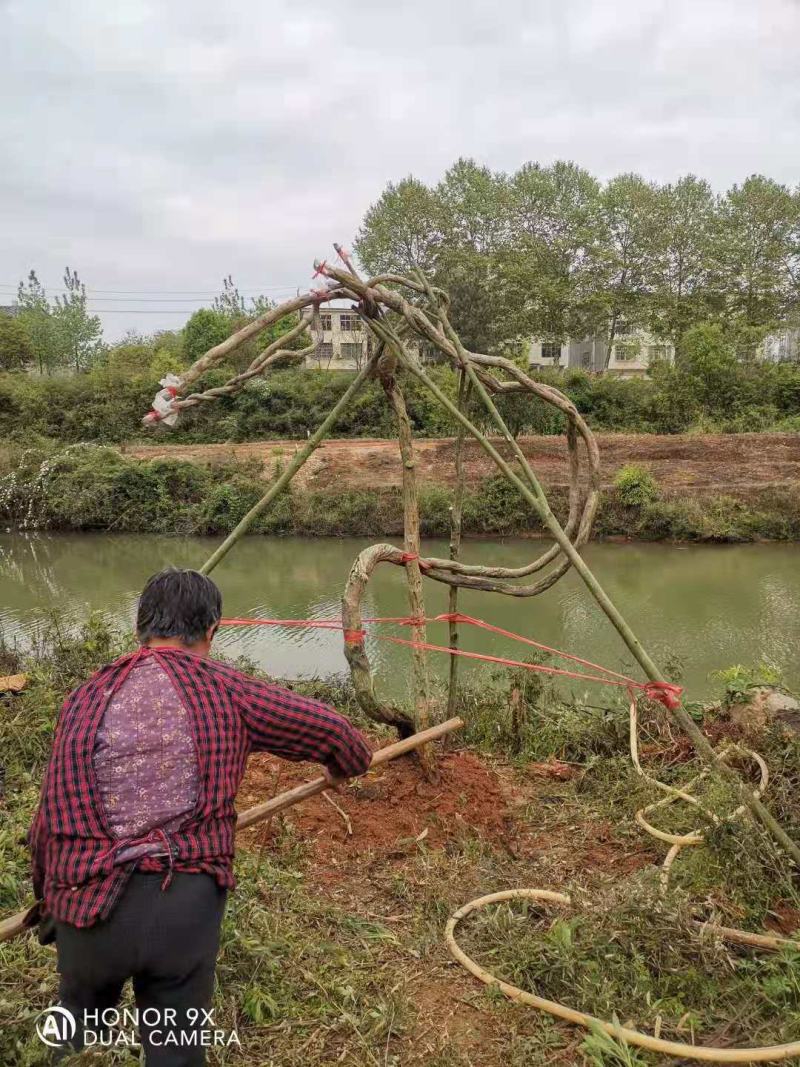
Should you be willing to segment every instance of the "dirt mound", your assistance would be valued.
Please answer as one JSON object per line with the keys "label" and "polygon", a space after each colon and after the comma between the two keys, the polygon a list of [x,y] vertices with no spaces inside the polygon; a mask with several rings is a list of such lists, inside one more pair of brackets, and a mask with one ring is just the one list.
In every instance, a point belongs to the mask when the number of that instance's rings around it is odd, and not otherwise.
{"label": "dirt mound", "polygon": [[[388,855],[403,850],[416,839],[424,840],[427,846],[442,847],[461,827],[498,842],[506,841],[511,827],[513,800],[497,775],[486,764],[467,752],[452,752],[439,759],[440,782],[432,784],[425,779],[417,760],[406,758],[381,766],[332,796],[350,820],[353,835],[349,834],[343,816],[322,796],[316,796],[285,813],[301,837],[313,843],[316,859],[323,861],[333,851],[339,859],[349,854],[361,855],[370,850]],[[284,764],[270,756],[252,756],[239,796],[239,806],[242,810],[314,776],[318,769]],[[243,845],[268,842],[280,825],[275,820],[272,825],[260,826],[240,836]]]}

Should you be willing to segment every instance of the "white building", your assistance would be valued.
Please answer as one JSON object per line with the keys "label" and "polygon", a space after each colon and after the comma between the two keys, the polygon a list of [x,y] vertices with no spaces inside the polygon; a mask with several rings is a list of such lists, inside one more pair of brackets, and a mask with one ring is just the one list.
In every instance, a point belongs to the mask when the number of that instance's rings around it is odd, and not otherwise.
{"label": "white building", "polygon": [[[565,368],[577,368],[595,372],[604,370],[608,346],[607,341],[601,334],[581,339],[570,339],[563,343],[546,342],[539,339],[532,339],[529,345],[529,365],[534,368],[552,367]],[[619,376],[628,377],[646,375],[650,364],[658,360],[672,361],[674,357],[674,347],[643,329],[622,327],[615,338],[607,370]]]}
{"label": "white building", "polygon": [[795,362],[800,361],[800,328],[790,328],[767,336],[759,347],[759,357],[765,360],[773,362]]}
{"label": "white building", "polygon": [[[322,308],[319,314],[322,338],[316,353],[306,358],[306,366],[327,370],[361,370],[373,349],[374,339],[364,325],[357,312],[348,307],[338,307],[329,305]],[[415,343],[407,341],[407,347],[413,358],[418,358],[418,349]]]}

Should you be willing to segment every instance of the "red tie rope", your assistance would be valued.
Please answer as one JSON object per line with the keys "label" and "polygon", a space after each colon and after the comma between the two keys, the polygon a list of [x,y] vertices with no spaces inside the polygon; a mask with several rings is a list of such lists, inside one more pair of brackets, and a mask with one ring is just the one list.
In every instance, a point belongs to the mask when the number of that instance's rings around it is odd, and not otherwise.
{"label": "red tie rope", "polygon": [[[669,682],[640,682],[621,673],[572,654],[567,653],[482,620],[458,613],[445,613],[431,618],[395,617],[380,617],[363,619],[365,623],[398,625],[416,627],[431,623],[456,622],[477,627],[519,642],[585,667],[597,673],[588,673],[521,661],[383,634],[372,635],[377,639],[412,648],[441,653],[558,676],[641,691],[649,698],[659,702],[670,710],[680,705],[682,688]],[[271,626],[343,630],[342,619],[274,619],[230,618],[221,620],[221,625],[230,627],[251,626]],[[366,635],[364,630],[345,630],[344,635],[347,642],[353,644],[362,643]]]}

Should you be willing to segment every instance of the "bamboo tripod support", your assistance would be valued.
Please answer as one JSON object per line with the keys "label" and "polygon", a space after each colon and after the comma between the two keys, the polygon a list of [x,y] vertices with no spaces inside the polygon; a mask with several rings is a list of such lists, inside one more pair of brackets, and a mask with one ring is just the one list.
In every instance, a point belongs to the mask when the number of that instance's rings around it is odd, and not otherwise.
{"label": "bamboo tripod support", "polygon": [[[378,372],[379,362],[386,352],[433,395],[465,433],[473,437],[503,475],[537,513],[555,544],[530,565],[516,569],[469,566],[457,561],[459,535],[453,534],[450,560],[419,559],[418,568],[407,568],[412,603],[415,595],[412,588],[419,573],[450,586],[483,589],[516,596],[533,596],[549,587],[572,566],[651,682],[665,681],[663,675],[580,554],[580,548],[588,539],[599,496],[599,459],[595,439],[571,402],[555,388],[533,381],[509,359],[466,351],[449,321],[447,293],[432,287],[421,271],[411,278],[387,274],[363,281],[347,256],[337,247],[343,268],[317,263],[317,271],[327,279],[328,291],[304,294],[256,321],[263,323],[311,306],[317,309],[321,300],[343,297],[355,300],[363,322],[378,343],[377,351],[281,477],[229,535],[201,569],[208,574],[284,488],[326,436],[368,377]],[[559,409],[566,417],[570,464],[570,510],[565,526],[558,521],[532,468],[505,423],[492,396],[515,390],[524,390]],[[457,369],[491,417],[512,457],[510,463],[465,412],[464,394],[454,403],[409,353],[405,341],[408,336],[431,345]],[[713,748],[683,707],[671,712],[700,755],[738,788],[742,800],[796,865],[800,866],[800,849],[732,768],[719,760]],[[367,713],[382,721],[396,721],[403,730],[402,718],[375,698],[367,655],[349,650],[345,645],[359,699]],[[183,377],[186,386],[258,331],[253,322],[201,358]],[[531,586],[515,586],[508,579],[518,579],[553,565],[551,570]],[[588,481],[581,485],[579,439],[584,444],[588,465]],[[418,514],[409,526],[409,510],[406,506],[406,539],[419,537]],[[175,400],[175,407],[212,398],[206,393]],[[353,588],[347,584],[342,612],[353,611]],[[405,439],[403,459],[413,464],[413,443]],[[358,591],[360,596],[366,584],[354,565]],[[227,387],[233,393],[244,384],[233,378]],[[255,362],[256,367],[270,358],[265,351]],[[407,560],[388,559],[407,567]],[[386,317],[393,312],[397,327]],[[451,646],[458,634],[451,629]],[[451,690],[450,709],[455,705]]]}

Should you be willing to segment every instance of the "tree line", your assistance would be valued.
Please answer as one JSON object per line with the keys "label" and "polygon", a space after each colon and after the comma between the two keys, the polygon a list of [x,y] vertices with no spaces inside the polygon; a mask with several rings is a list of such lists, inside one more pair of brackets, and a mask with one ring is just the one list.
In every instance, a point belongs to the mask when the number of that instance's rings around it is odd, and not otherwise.
{"label": "tree line", "polygon": [[[569,337],[602,336],[609,357],[616,337],[631,328],[645,327],[681,352],[692,328],[716,324],[739,355],[751,353],[767,333],[782,326],[800,325],[800,192],[757,174],[719,194],[704,180],[690,174],[673,183],[659,184],[625,173],[602,183],[574,162],[528,163],[512,174],[496,172],[460,158],[434,186],[411,177],[388,186],[366,213],[354,247],[367,272],[408,272],[418,266],[451,295],[453,323],[468,346],[483,351],[520,350],[529,337],[562,344]],[[16,318],[0,317],[0,370],[36,368],[45,376],[66,367],[77,373],[123,357],[139,340],[133,335],[111,349],[103,341],[100,319],[88,311],[86,288],[75,270],[65,269],[64,294],[50,301],[34,270],[18,288]],[[180,369],[271,305],[264,296],[245,302],[229,275],[212,306],[195,311],[181,331],[164,331],[151,339],[153,370]],[[263,336],[250,344],[241,359],[250,357]]]}
{"label": "tree line", "polygon": [[354,248],[369,273],[407,272],[419,266],[451,294],[453,322],[468,346],[483,351],[507,347],[531,336],[554,342],[600,333],[607,341],[607,352],[624,328],[643,327],[679,348],[688,329],[702,323],[719,323],[741,351],[750,351],[771,329],[796,322],[800,313],[800,192],[758,174],[718,195],[704,179],[689,174],[674,183],[658,184],[628,172],[603,183],[573,162],[528,163],[512,174],[497,172],[460,158],[434,186],[412,177],[388,185],[366,214]]}
{"label": "tree line", "polygon": [[51,374],[58,368],[67,367],[77,372],[88,370],[104,350],[100,319],[88,312],[86,289],[77,272],[67,267],[63,278],[64,292],[50,301],[35,271],[31,270],[26,281],[19,284],[17,295],[17,311],[14,319],[4,315],[0,321],[0,370],[22,370],[34,364],[42,374]]}
{"label": "tree line", "polygon": [[[223,279],[222,289],[210,307],[200,308],[191,315],[182,329],[175,331],[159,331],[146,338],[131,330],[118,344],[109,345],[104,341],[99,317],[88,310],[86,287],[75,270],[67,267],[64,276],[64,293],[51,299],[33,269],[19,285],[14,316],[0,315],[0,370],[19,371],[34,367],[42,377],[65,371],[79,374],[105,367],[122,370],[126,361],[131,361],[130,369],[133,374],[149,371],[157,379],[165,373],[182,369],[228,336],[247,321],[274,306],[268,298],[261,295],[245,301],[230,275]],[[287,329],[291,322],[282,320],[248,344],[239,355],[239,362],[250,362],[258,345],[267,342]]]}

